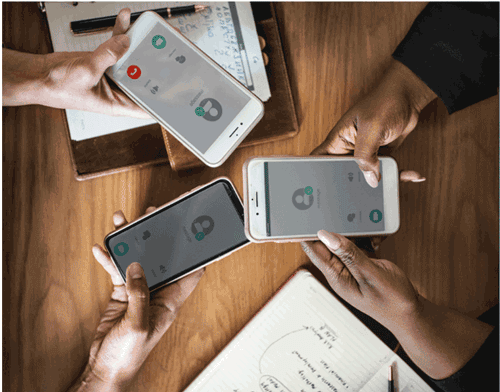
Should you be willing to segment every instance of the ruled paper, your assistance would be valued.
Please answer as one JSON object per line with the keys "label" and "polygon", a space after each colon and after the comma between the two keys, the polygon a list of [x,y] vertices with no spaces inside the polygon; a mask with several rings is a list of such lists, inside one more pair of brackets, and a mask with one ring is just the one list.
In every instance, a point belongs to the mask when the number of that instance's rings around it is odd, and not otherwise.
{"label": "ruled paper", "polygon": [[[300,271],[257,315],[192,383],[185,391],[279,392],[308,391],[339,392],[350,391],[387,391],[387,365],[397,358],[391,350],[353,315],[309,273]],[[402,366],[401,377],[409,379],[408,385],[416,386],[421,389],[409,389],[405,392],[433,391],[412,370]],[[385,389],[379,389],[380,377],[385,370]]]}

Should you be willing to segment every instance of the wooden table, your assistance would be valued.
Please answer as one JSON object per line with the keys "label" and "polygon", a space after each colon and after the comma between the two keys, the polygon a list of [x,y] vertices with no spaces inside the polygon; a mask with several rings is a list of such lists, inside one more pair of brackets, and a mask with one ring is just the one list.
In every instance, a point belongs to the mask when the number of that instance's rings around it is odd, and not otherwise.
{"label": "wooden table", "polygon": [[[120,208],[130,220],[137,218],[151,205],[161,205],[196,186],[221,175],[229,176],[242,194],[242,164],[249,156],[280,154],[306,155],[320,143],[345,111],[376,84],[390,60],[390,55],[426,3],[363,3],[279,3],[277,8],[300,126],[300,134],[293,139],[237,151],[222,167],[191,175],[174,174],[167,165],[117,174],[83,182],[74,179],[64,133],[62,111],[38,106],[3,108],[3,223],[4,388],[11,391],[64,391],[81,370],[88,358],[89,347],[99,318],[108,301],[112,286],[108,275],[92,257],[91,247],[113,229],[112,213]],[[498,95],[450,116],[441,101],[437,100],[424,109],[417,128],[394,155],[401,168],[419,170],[428,180],[421,184],[401,185],[401,230],[382,244],[379,256],[393,261],[405,271],[422,294],[436,303],[447,305],[474,317],[498,303]],[[133,391],[179,391],[186,387],[292,273],[302,265],[314,270],[298,244],[253,244],[225,259],[209,266],[199,285],[183,307],[175,322],[153,351],[138,375]],[[19,50],[34,53],[48,53],[50,46],[48,32],[35,3],[3,3],[3,40]]]}

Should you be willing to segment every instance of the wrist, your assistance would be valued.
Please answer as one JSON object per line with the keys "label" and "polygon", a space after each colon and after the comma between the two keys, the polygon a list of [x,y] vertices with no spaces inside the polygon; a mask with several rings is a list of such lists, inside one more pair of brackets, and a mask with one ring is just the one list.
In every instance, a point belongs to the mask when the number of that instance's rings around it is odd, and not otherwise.
{"label": "wrist", "polygon": [[46,70],[46,55],[42,55],[20,52],[4,48],[2,51],[3,59],[3,83],[2,90],[3,106],[18,106],[35,104],[39,104],[41,98],[45,93],[45,84],[44,82]]}
{"label": "wrist", "polygon": [[449,377],[463,367],[474,355],[481,346],[493,329],[493,327],[478,320],[446,307],[435,304],[420,296],[421,309],[404,325],[393,332],[403,348],[414,362],[428,375],[434,379],[443,379]]}
{"label": "wrist", "polygon": [[389,72],[390,77],[394,78],[396,83],[401,87],[403,95],[406,95],[412,106],[419,114],[423,108],[437,97],[437,95],[414,73],[410,69],[400,62],[394,59]]}

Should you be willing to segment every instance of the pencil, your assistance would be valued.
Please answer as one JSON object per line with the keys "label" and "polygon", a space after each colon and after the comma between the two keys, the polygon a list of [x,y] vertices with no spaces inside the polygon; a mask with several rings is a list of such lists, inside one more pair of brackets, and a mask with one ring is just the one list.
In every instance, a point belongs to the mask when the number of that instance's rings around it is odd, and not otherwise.
{"label": "pencil", "polygon": [[[70,29],[74,35],[78,35],[87,34],[110,29],[115,25],[117,15],[110,16],[74,21],[70,22]],[[185,6],[170,8],[163,8],[150,10],[157,13],[164,18],[169,18],[185,14],[197,13],[209,8],[209,6],[201,5],[193,5],[189,6]],[[131,13],[130,21],[131,25],[145,11],[147,10]]]}
{"label": "pencil", "polygon": [[388,369],[388,392],[394,392],[394,384],[393,375],[392,364]]}

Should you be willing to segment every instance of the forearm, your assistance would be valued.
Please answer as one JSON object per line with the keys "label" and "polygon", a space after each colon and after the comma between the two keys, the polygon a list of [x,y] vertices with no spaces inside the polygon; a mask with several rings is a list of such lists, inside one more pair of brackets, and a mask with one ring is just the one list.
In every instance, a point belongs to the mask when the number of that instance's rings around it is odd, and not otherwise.
{"label": "forearm", "polygon": [[437,98],[437,95],[414,73],[406,66],[397,60],[392,60],[391,64],[380,84],[382,88],[387,89],[389,92],[388,96],[392,96],[405,97],[405,101],[409,102],[416,111],[420,113],[424,107],[432,101]]}
{"label": "forearm", "polygon": [[436,305],[421,297],[421,307],[420,314],[410,321],[392,331],[408,355],[416,365],[432,378],[438,380],[446,378],[457,372],[471,359],[481,346],[493,329],[494,327],[445,307]]}
{"label": "forearm", "polygon": [[46,56],[21,52],[3,48],[2,51],[2,75],[3,79],[2,90],[2,106],[18,106],[34,104],[38,103],[39,97],[43,95],[44,87],[43,81],[46,63]]}

